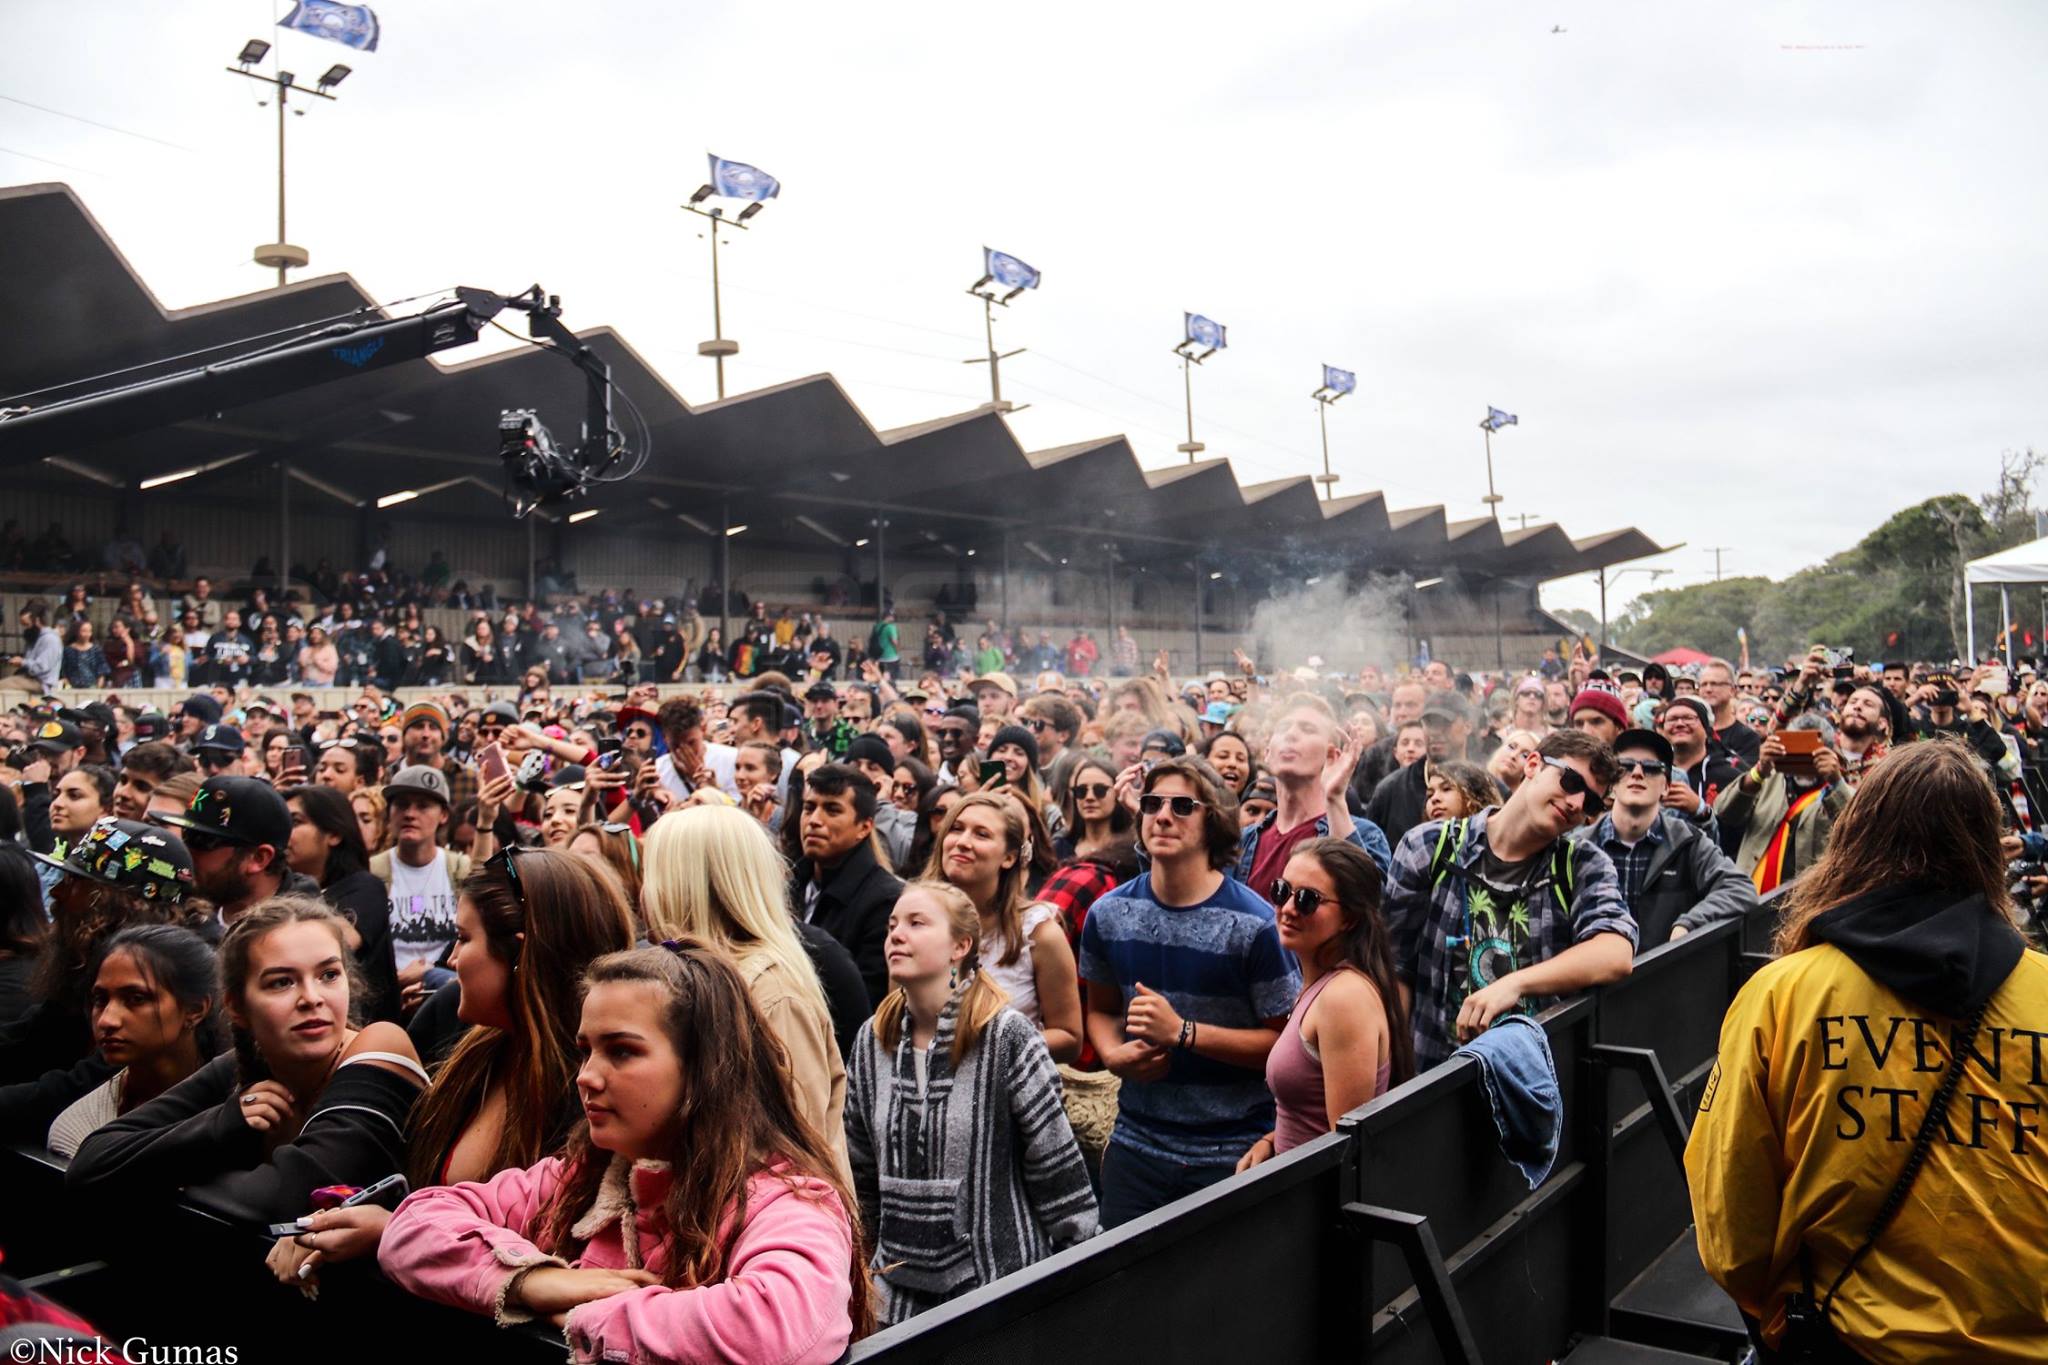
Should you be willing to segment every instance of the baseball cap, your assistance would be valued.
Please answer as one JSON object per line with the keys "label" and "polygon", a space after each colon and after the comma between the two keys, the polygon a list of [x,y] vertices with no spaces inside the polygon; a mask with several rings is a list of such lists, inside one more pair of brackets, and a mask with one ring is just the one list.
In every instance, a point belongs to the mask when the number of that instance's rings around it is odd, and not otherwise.
{"label": "baseball cap", "polygon": [[244,737],[237,727],[223,724],[209,724],[203,728],[192,744],[194,751],[210,751],[231,754],[241,754],[246,746]]}
{"label": "baseball cap", "polygon": [[480,719],[496,719],[508,725],[517,725],[520,719],[518,707],[508,701],[496,701],[484,707],[480,713]]}
{"label": "baseball cap", "polygon": [[288,844],[291,832],[290,812],[283,798],[267,783],[248,777],[216,776],[204,781],[183,814],[158,816],[158,822],[184,831],[187,849],[202,839],[249,847],[268,845],[281,850]]}
{"label": "baseball cap", "polygon": [[206,693],[195,693],[180,704],[176,715],[198,719],[202,724],[209,725],[218,723],[222,715],[222,709],[219,701]]}
{"label": "baseball cap", "polygon": [[445,808],[452,808],[452,796],[445,776],[439,769],[423,764],[416,764],[398,770],[387,782],[384,789],[387,803],[401,794],[409,792],[423,794],[435,799]]}
{"label": "baseball cap", "polygon": [[966,687],[970,694],[976,689],[986,686],[992,686],[1013,697],[1018,696],[1018,687],[1014,679],[1004,671],[994,671],[987,675],[970,680]]}
{"label": "baseball cap", "polygon": [[57,714],[60,719],[82,725],[88,723],[97,724],[105,734],[112,735],[116,727],[115,716],[111,706],[102,701],[92,701],[77,707],[60,708]]}
{"label": "baseball cap", "polygon": [[1425,721],[1436,719],[1449,723],[1470,722],[1471,716],[1469,708],[1455,692],[1444,691],[1431,694],[1421,713],[1421,718]]}
{"label": "baseball cap", "polygon": [[1667,767],[1675,762],[1675,752],[1668,739],[1653,730],[1638,728],[1626,730],[1618,736],[1611,747],[1616,754],[1633,749],[1647,749],[1656,755]]}
{"label": "baseball cap", "polygon": [[811,684],[804,693],[804,699],[808,701],[825,700],[834,700],[837,696],[836,690],[830,682],[821,679]]}
{"label": "baseball cap", "polygon": [[1185,754],[1186,746],[1179,736],[1170,730],[1159,729],[1146,733],[1141,744],[1141,753],[1157,749],[1172,757],[1179,757]]}
{"label": "baseball cap", "polygon": [[134,737],[138,743],[160,739],[168,733],[170,727],[169,718],[153,708],[137,714],[134,721]]}
{"label": "baseball cap", "polygon": [[44,721],[35,728],[30,744],[31,748],[52,752],[64,752],[83,746],[84,739],[78,727],[67,720],[51,719]]}
{"label": "baseball cap", "polygon": [[194,885],[195,875],[190,853],[177,835],[148,823],[107,817],[100,820],[60,859],[38,852],[31,856],[68,874],[139,893],[144,899],[178,903]]}
{"label": "baseball cap", "polygon": [[635,722],[643,722],[653,730],[659,730],[655,712],[639,706],[625,706],[616,713],[616,727],[620,730]]}
{"label": "baseball cap", "polygon": [[1221,701],[1211,701],[1198,719],[1203,723],[1217,725],[1226,725],[1237,709],[1233,704]]}

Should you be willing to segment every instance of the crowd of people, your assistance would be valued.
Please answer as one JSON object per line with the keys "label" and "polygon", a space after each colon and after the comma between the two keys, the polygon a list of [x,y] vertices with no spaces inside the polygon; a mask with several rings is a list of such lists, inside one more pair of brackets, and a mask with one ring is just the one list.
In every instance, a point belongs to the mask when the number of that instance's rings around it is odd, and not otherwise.
{"label": "crowd of people", "polygon": [[[186,1198],[244,1224],[298,1223],[268,1258],[284,1293],[361,1262],[421,1297],[507,1321],[555,1322],[579,1359],[836,1359],[849,1343],[1316,1139],[1348,1112],[1556,1001],[1629,974],[1637,954],[1752,911],[1779,887],[1874,890],[1842,872],[1844,841],[1914,885],[2019,940],[2001,860],[2048,856],[2027,796],[2048,683],[2004,670],[1854,665],[1820,649],[1781,668],[1604,669],[1580,652],[1503,674],[1458,674],[1443,662],[1338,675],[1314,669],[1141,675],[1122,635],[1101,678],[1094,651],[1025,642],[1028,684],[1004,669],[1021,642],[982,637],[969,661],[937,620],[920,669],[884,617],[851,675],[821,626],[744,659],[745,691],[674,688],[665,662],[628,683],[523,667],[399,703],[389,673],[353,677],[346,709],[249,673],[209,678],[172,712],[26,696],[0,723],[0,1134],[61,1155],[80,1198]],[[1771,1336],[1798,1268],[1767,1191],[1783,1188],[1815,1225],[1847,1215],[1756,1163],[1782,1085],[1819,1093],[1797,1059],[1788,1081],[1742,1030],[1788,1027],[1744,992],[1693,1148],[1706,1262]],[[1901,988],[1942,975],[1898,917],[1849,925],[1796,894],[1786,949],[1833,943]],[[2014,1289],[1995,1276],[1921,1315],[2004,1350]],[[1947,783],[1943,858],[1904,857],[1911,793]],[[2026,1209],[2043,1201],[2038,1134],[2014,1107],[2002,1138]],[[2042,977],[2030,965],[1999,998],[1993,1033],[2037,1027]],[[313,1193],[399,1173],[403,1197],[316,1210]],[[1884,1313],[1846,1308],[1897,1284],[1868,1270],[1841,1293],[1838,1324],[1859,1332]],[[1936,993],[1927,1009],[1960,1020],[2001,987],[1987,965],[1970,991]],[[1833,1272],[1857,1238],[1830,1234],[1808,1244]],[[1964,864],[1974,880],[1921,885]]]}
{"label": "crowd of people", "polygon": [[[365,570],[337,574],[325,560],[279,593],[266,561],[240,591],[227,591],[204,575],[184,580],[185,553],[170,531],[145,559],[156,577],[132,579],[100,598],[84,580],[22,604],[16,624],[23,644],[8,661],[21,686],[35,689],[332,686],[416,687],[729,682],[772,671],[858,677],[869,664],[893,679],[921,669],[945,674],[1056,670],[1075,677],[1137,675],[1141,654],[1127,627],[1111,632],[1106,650],[1084,626],[1059,643],[1049,631],[1010,630],[993,621],[960,627],[939,610],[917,642],[905,637],[892,611],[843,640],[821,610],[760,602],[716,584],[668,597],[643,597],[628,589],[579,595],[551,570],[538,583],[539,599],[501,602],[488,579],[473,590],[436,550],[417,576],[387,568],[381,550]],[[35,554],[7,555],[0,535],[0,570],[48,561]],[[117,535],[106,570],[131,568],[125,539]],[[30,544],[10,522],[17,550]]]}

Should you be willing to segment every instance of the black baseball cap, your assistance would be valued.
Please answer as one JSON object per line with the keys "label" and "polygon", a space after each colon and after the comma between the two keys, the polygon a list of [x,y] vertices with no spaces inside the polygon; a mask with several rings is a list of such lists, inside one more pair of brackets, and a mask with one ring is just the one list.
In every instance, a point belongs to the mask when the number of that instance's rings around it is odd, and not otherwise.
{"label": "black baseball cap", "polygon": [[88,723],[97,724],[104,733],[110,735],[114,733],[116,726],[115,716],[111,706],[102,701],[92,701],[76,707],[60,708],[57,714],[61,719],[81,725]]}
{"label": "black baseball cap", "polygon": [[290,812],[283,798],[267,783],[248,777],[215,776],[204,781],[183,814],[155,816],[157,822],[181,830],[188,849],[198,842],[203,852],[207,841],[229,843],[247,847],[269,845],[280,851],[287,846],[291,832]]}
{"label": "black baseball cap", "polygon": [[78,727],[67,720],[49,719],[42,722],[35,729],[30,742],[30,748],[52,752],[66,752],[83,746],[85,741]]}
{"label": "black baseball cap", "polygon": [[34,851],[30,856],[67,874],[139,893],[144,899],[179,903],[194,884],[194,868],[188,851],[176,834],[151,824],[108,817],[97,821],[86,835],[77,840],[62,859]]}
{"label": "black baseball cap", "polygon": [[1629,729],[1618,735],[1611,747],[1617,755],[1630,750],[1648,750],[1653,753],[1668,767],[1675,762],[1675,751],[1669,740],[1655,731],[1647,729]]}
{"label": "black baseball cap", "polygon": [[827,700],[837,700],[837,691],[831,683],[822,679],[811,684],[804,693],[804,699],[808,701]]}
{"label": "black baseball cap", "polygon": [[201,730],[192,743],[193,751],[207,751],[233,755],[240,755],[246,749],[246,742],[240,730],[233,726],[222,724],[209,724]]}

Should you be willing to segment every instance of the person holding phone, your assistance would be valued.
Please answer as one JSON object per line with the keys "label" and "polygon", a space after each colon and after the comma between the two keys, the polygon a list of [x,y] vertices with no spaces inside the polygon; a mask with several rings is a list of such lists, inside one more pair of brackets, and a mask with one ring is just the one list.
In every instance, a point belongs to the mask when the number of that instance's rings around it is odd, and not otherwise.
{"label": "person holding phone", "polygon": [[1815,864],[1824,853],[1832,826],[1850,801],[1851,787],[1842,780],[1841,760],[1834,750],[1834,728],[1818,714],[1810,711],[1796,716],[1785,729],[1797,734],[1813,733],[1819,743],[1806,750],[1811,760],[1789,770],[1784,764],[1789,749],[1782,733],[1775,732],[1763,741],[1756,765],[1720,794],[1714,808],[1727,840],[1735,843],[1737,868],[1751,878],[1759,894],[1768,893]]}

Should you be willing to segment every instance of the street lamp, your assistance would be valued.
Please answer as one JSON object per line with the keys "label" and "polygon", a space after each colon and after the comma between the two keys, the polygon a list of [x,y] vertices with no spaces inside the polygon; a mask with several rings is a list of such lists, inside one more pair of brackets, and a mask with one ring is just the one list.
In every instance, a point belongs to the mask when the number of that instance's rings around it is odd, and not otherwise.
{"label": "street lamp", "polygon": [[[724,366],[726,358],[738,354],[738,342],[723,336],[719,265],[719,233],[722,226],[749,227],[749,220],[759,213],[766,200],[779,196],[779,180],[755,167],[709,154],[710,181],[700,187],[682,207],[711,221],[708,231],[711,247],[714,338],[699,344],[698,354],[715,359],[717,395],[722,400],[726,395]],[[751,201],[734,219],[727,219],[723,206],[704,208],[699,205],[713,196]]]}
{"label": "street lamp", "polygon": [[1356,373],[1335,368],[1325,364],[1323,368],[1323,384],[1310,395],[1318,402],[1319,424],[1321,429],[1323,460],[1323,473],[1313,480],[1322,485],[1325,499],[1331,498],[1338,477],[1331,471],[1327,429],[1327,413],[1329,406],[1356,389]]}
{"label": "street lamp", "polygon": [[1479,424],[1485,436],[1486,457],[1488,481],[1488,493],[1482,500],[1495,520],[1499,520],[1498,505],[1503,499],[1495,490],[1493,468],[1491,457],[1490,440],[1492,432],[1508,425],[1518,425],[1518,416],[1490,406],[1487,417]]}
{"label": "street lamp", "polygon": [[[998,352],[993,341],[993,307],[1006,306],[1025,290],[1038,288],[1042,275],[1037,269],[1009,254],[984,247],[984,274],[966,291],[984,302],[986,346],[986,357],[964,360],[964,364],[987,363],[990,368],[992,394],[991,409],[999,414],[1020,411],[1029,405],[1015,405],[1004,400],[1001,393],[999,369],[1000,360],[1022,353],[1025,348],[1017,348],[1007,352]],[[996,287],[1004,291],[998,296]]]}
{"label": "street lamp", "polygon": [[1171,349],[1183,362],[1188,437],[1176,450],[1187,455],[1190,463],[1205,449],[1205,445],[1195,439],[1192,412],[1191,367],[1201,364],[1216,352],[1227,347],[1227,328],[1204,315],[1184,313],[1184,340]]}
{"label": "street lamp", "polygon": [[[309,263],[309,253],[302,247],[290,244],[286,237],[286,111],[290,93],[295,89],[304,95],[333,100],[338,98],[330,91],[352,72],[348,65],[334,64],[319,80],[317,88],[309,90],[297,84],[294,73],[281,70],[275,77],[262,74],[253,69],[270,52],[270,44],[260,39],[250,39],[237,55],[237,65],[225,68],[229,73],[266,83],[276,87],[278,167],[277,232],[275,241],[255,247],[253,259],[259,264],[276,269],[278,286],[286,285],[288,268],[303,267]],[[296,114],[303,114],[304,110],[292,110]]]}

